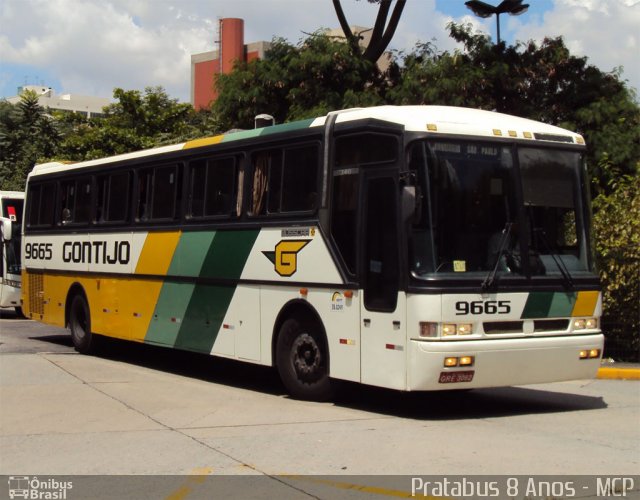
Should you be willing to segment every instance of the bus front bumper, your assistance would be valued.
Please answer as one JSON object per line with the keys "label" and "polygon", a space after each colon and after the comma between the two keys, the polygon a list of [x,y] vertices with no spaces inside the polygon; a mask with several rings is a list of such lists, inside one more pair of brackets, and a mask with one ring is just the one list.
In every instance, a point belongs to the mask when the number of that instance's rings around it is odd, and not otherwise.
{"label": "bus front bumper", "polygon": [[[601,362],[604,339],[603,334],[590,334],[558,337],[546,337],[456,341],[425,341],[409,340],[407,389],[412,391],[427,390],[442,390],[499,387],[571,380],[595,378]],[[472,364],[468,366],[469,359],[464,360],[466,366],[445,366],[445,361],[448,357],[450,364],[463,358],[472,358]],[[581,352],[596,354],[594,350],[598,350],[598,356],[581,359]]]}

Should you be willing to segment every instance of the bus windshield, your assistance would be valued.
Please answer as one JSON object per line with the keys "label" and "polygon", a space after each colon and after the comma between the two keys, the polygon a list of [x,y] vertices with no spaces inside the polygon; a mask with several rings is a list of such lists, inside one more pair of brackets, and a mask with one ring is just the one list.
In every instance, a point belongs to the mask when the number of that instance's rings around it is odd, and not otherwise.
{"label": "bus windshield", "polygon": [[[412,274],[418,278],[432,278],[440,275],[452,277],[468,277],[475,272],[480,276],[494,271],[503,277],[551,275],[560,274],[565,276],[576,271],[588,271],[590,264],[582,205],[583,193],[580,181],[581,154],[576,152],[530,147],[516,147],[507,143],[455,140],[431,140],[414,142],[409,151],[410,168],[416,179],[420,202],[413,221],[410,242],[410,264]],[[516,176],[515,168],[520,168],[520,174]]]}

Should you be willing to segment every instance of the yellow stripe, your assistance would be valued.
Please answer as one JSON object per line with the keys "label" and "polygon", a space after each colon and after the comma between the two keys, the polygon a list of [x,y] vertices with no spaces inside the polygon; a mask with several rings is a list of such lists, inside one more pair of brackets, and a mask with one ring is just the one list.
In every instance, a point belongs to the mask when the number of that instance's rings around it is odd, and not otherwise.
{"label": "yellow stripe", "polygon": [[578,296],[571,315],[572,317],[591,316],[594,314],[595,309],[599,296],[599,292],[595,291],[582,291],[578,292]]}
{"label": "yellow stripe", "polygon": [[219,135],[217,136],[209,137],[192,140],[187,142],[183,147],[183,149],[188,149],[201,147],[211,145],[219,144],[223,140],[224,135]]}
{"label": "yellow stripe", "polygon": [[148,233],[135,271],[135,274],[166,275],[181,234],[178,230],[173,232]]}
{"label": "yellow stripe", "polygon": [[199,484],[203,484],[207,476],[213,474],[213,468],[209,467],[201,467],[193,470],[186,480],[183,485],[166,497],[166,500],[183,500],[193,492],[192,485]]}

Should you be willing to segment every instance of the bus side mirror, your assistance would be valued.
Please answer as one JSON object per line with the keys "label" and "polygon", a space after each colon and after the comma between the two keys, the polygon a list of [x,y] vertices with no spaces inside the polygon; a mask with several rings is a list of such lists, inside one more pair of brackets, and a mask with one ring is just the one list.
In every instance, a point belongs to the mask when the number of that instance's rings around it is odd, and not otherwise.
{"label": "bus side mirror", "polygon": [[402,214],[403,222],[413,219],[416,211],[416,186],[404,186],[402,189],[401,200]]}
{"label": "bus side mirror", "polygon": [[10,241],[12,237],[12,222],[9,218],[1,217],[0,218],[0,225],[2,232],[2,238],[6,243],[6,241]]}

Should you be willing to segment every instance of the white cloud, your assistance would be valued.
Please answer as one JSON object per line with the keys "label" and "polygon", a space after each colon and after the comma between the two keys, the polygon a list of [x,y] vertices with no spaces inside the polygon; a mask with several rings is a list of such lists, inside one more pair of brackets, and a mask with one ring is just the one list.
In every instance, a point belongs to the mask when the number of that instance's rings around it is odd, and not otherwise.
{"label": "white cloud", "polygon": [[607,72],[619,66],[624,66],[622,78],[629,81],[630,85],[636,89],[640,89],[640,30],[640,2],[636,0],[556,0],[553,9],[545,13],[541,21],[524,24],[519,23],[515,29],[516,38],[520,40],[542,40],[545,36],[550,37],[562,36],[567,46],[574,55],[588,57],[588,62]]}
{"label": "white cloud", "polygon": [[[123,0],[3,0],[0,4],[0,55],[2,63],[28,64],[56,77],[63,86],[56,91],[92,95],[111,96],[113,88],[140,89],[152,85],[162,85],[171,96],[188,102],[190,85],[190,55],[214,49],[218,22],[220,17],[237,17],[245,19],[245,38],[247,42],[269,40],[274,36],[281,36],[295,43],[320,27],[336,27],[338,23],[332,4],[326,0]],[[503,32],[521,40],[538,39],[562,34],[571,50],[580,55],[588,55],[591,62],[607,72],[619,65],[625,65],[624,76],[637,88],[640,81],[640,70],[636,61],[639,50],[637,28],[640,24],[640,3],[629,0],[555,0],[554,8],[543,15],[533,12],[527,17],[505,18]],[[392,48],[411,50],[417,41],[427,42],[435,38],[439,50],[452,50],[456,44],[448,36],[445,26],[449,21],[470,22],[478,29],[489,31],[495,20],[481,20],[468,14],[457,19],[436,10],[435,0],[408,0],[400,25],[392,43]],[[343,6],[350,24],[369,26],[374,23],[377,7],[365,1],[343,0]]]}

